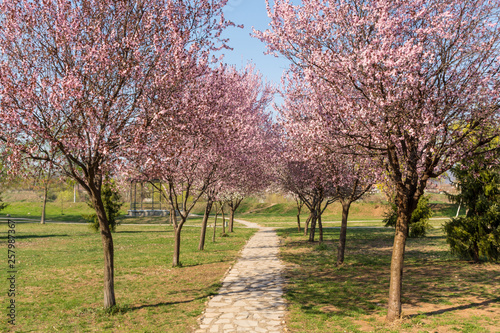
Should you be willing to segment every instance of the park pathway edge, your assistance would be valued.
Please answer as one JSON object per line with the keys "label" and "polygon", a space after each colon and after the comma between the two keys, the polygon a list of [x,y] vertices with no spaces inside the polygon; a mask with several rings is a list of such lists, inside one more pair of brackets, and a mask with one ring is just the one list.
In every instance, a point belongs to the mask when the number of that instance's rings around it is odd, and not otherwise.
{"label": "park pathway edge", "polygon": [[284,266],[278,258],[279,248],[279,239],[274,229],[259,226],[258,224],[242,220],[234,220],[245,225],[249,228],[258,228],[257,232],[252,236],[243,249],[239,258],[222,281],[222,286],[217,295],[210,299],[203,314],[199,319],[199,327],[193,332],[198,333],[213,333],[248,332],[277,333],[286,332],[284,321],[286,310],[286,304],[283,298],[284,279],[282,273]]}

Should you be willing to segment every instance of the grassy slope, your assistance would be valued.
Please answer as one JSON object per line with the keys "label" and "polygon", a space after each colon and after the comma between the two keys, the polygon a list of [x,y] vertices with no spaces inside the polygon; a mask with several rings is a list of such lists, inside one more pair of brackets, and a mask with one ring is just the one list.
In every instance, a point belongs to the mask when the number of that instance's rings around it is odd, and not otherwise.
{"label": "grassy slope", "polygon": [[[17,319],[16,332],[34,331],[39,332],[127,332],[131,331],[150,332],[188,332],[196,323],[196,317],[200,315],[207,297],[217,291],[221,278],[236,257],[239,251],[254,231],[250,229],[239,229],[228,237],[218,238],[214,244],[207,236],[206,250],[202,252],[197,250],[200,229],[186,227],[183,231],[183,241],[181,251],[182,268],[171,268],[171,259],[173,251],[173,233],[171,227],[159,226],[120,226],[118,232],[113,235],[115,246],[115,288],[119,312],[113,315],[105,313],[102,308],[102,251],[100,235],[93,233],[84,225],[72,225],[50,224],[46,225],[18,223],[16,227],[18,271],[17,276]],[[0,224],[1,241],[0,250],[6,258],[6,224]],[[9,330],[6,322],[3,318],[0,322],[0,332]],[[6,281],[6,269],[1,269],[0,280]],[[2,292],[0,303],[6,305],[6,294]]]}
{"label": "grassy slope", "polygon": [[[245,199],[238,210],[238,217],[251,221],[259,222],[260,221],[267,226],[278,227],[291,227],[296,225],[296,219],[297,209],[294,202],[275,195],[271,195],[262,200],[251,198]],[[358,202],[352,204],[349,215],[350,226],[383,226],[382,220],[388,206],[382,195],[374,195]],[[431,207],[433,211],[433,217],[439,219],[455,216],[457,208],[455,204],[449,203],[445,195],[432,194],[431,199]],[[336,226],[340,225],[342,211],[340,203],[334,203],[326,209],[322,219],[326,227]],[[308,211],[305,205],[302,210],[301,219],[302,223],[307,219]],[[435,220],[431,223],[438,228],[442,224],[442,220]]]}

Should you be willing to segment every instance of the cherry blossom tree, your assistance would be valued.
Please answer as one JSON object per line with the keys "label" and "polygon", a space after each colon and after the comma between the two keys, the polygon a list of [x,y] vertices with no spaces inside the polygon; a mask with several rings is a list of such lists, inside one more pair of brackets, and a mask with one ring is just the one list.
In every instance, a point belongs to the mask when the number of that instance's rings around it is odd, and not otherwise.
{"label": "cherry blossom tree", "polygon": [[[144,153],[147,158],[131,155],[128,167],[140,177],[147,181],[155,179],[164,180],[169,186],[165,189],[159,189],[171,206],[171,212],[179,211],[180,220],[178,223],[175,214],[171,214],[175,233],[175,240],[173,260],[173,266],[179,266],[180,258],[181,232],[191,210],[203,195],[207,194],[207,204],[205,217],[202,224],[199,249],[203,249],[208,215],[213,203],[220,200],[219,195],[222,181],[227,178],[234,178],[234,174],[238,172],[235,165],[243,165],[255,139],[265,124],[266,116],[264,110],[270,98],[270,87],[261,84],[261,79],[250,67],[240,71],[222,65],[212,69],[206,74],[185,83],[174,103],[170,102],[169,111],[164,105],[162,110],[167,110],[160,116],[152,120],[152,129],[136,138],[136,144]],[[177,127],[168,128],[171,111],[176,114]]]}
{"label": "cherry blossom tree", "polygon": [[[373,158],[359,154],[346,154],[343,150],[343,141],[339,138],[328,135],[322,129],[328,124],[324,124],[322,119],[315,114],[315,109],[322,107],[314,96],[314,91],[296,68],[292,67],[285,77],[285,92],[283,105],[280,110],[281,123],[285,130],[286,134],[292,141],[295,148],[299,147],[299,151],[303,152],[305,157],[321,165],[322,174],[331,187],[329,201],[339,201],[342,206],[342,217],[337,256],[337,265],[343,264],[344,258],[349,210],[352,203],[358,200],[370,189],[377,178],[378,169],[373,168]],[[296,194],[298,208],[302,200]],[[299,230],[300,232],[300,223],[298,219]]]}
{"label": "cherry blossom tree", "polygon": [[116,305],[114,289],[114,249],[109,224],[101,197],[101,190],[104,174],[113,172],[116,164],[122,161],[122,150],[133,143],[135,136],[145,131],[154,118],[160,116],[165,98],[172,99],[187,78],[199,75],[206,65],[210,50],[223,46],[225,41],[219,39],[220,32],[230,24],[221,13],[226,0],[151,0],[133,1],[96,0],[74,1],[52,0],[44,1],[6,0],[0,3],[0,138],[6,145],[15,172],[24,157],[50,161],[52,166],[77,182],[89,195],[98,217],[104,252],[104,306],[108,308]]}
{"label": "cherry blossom tree", "polygon": [[[312,154],[302,145],[303,141],[299,140],[292,135],[293,131],[290,131],[281,136],[281,156],[279,156],[279,163],[276,168],[278,186],[285,192],[298,197],[306,206],[309,210],[310,214],[305,226],[304,235],[307,235],[309,223],[311,223],[309,235],[309,241],[314,243],[315,237],[316,225],[318,222],[320,236],[318,241],[323,242],[323,234],[321,216],[329,204],[334,202],[331,196],[334,191],[334,185],[327,172],[325,172],[326,165],[323,160]],[[282,131],[285,132],[290,129],[287,125],[291,123],[284,123]]]}
{"label": "cherry blossom tree", "polygon": [[395,189],[398,214],[392,257],[387,320],[392,321],[401,316],[401,294],[404,256],[408,222],[429,180],[445,172],[458,161],[471,155],[498,135],[500,71],[500,41],[499,16],[500,4],[499,0],[459,1],[417,0],[401,1],[377,0],[304,0],[301,5],[295,6],[288,0],[275,0],[273,8],[268,3],[268,13],[272,20],[270,30],[256,33],[259,38],[267,43],[270,51],[282,54],[296,65],[313,88],[320,105],[314,112],[322,120],[328,135],[343,139],[345,151],[377,155]]}
{"label": "cherry blossom tree", "polygon": [[275,178],[274,169],[272,164],[275,160],[274,156],[278,142],[270,119],[269,114],[265,113],[265,106],[269,102],[270,90],[266,90],[266,97],[258,108],[251,115],[245,122],[254,124],[246,133],[243,144],[241,145],[238,153],[232,156],[239,156],[233,162],[230,173],[223,179],[220,191],[220,196],[229,208],[229,232],[234,232],[234,219],[235,213],[245,197],[262,192],[267,189],[269,185]]}

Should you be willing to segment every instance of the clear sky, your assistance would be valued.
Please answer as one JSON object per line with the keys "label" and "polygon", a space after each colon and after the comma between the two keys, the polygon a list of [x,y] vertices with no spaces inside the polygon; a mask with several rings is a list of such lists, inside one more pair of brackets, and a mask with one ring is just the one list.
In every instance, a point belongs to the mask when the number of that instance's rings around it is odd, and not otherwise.
{"label": "clear sky", "polygon": [[[289,62],[282,57],[278,58],[272,55],[265,55],[266,45],[258,39],[250,36],[252,33],[252,27],[258,30],[264,30],[268,29],[268,24],[270,20],[267,15],[265,0],[229,0],[224,11],[226,19],[233,21],[237,25],[241,24],[245,25],[243,29],[233,28],[229,28],[224,32],[223,36],[230,39],[229,44],[234,50],[233,51],[227,50],[224,51],[225,57],[225,63],[236,65],[237,68],[242,68],[249,62],[254,63],[256,67],[267,81],[275,85],[279,85],[283,71],[288,67]],[[276,101],[279,105],[281,101],[277,99]]]}

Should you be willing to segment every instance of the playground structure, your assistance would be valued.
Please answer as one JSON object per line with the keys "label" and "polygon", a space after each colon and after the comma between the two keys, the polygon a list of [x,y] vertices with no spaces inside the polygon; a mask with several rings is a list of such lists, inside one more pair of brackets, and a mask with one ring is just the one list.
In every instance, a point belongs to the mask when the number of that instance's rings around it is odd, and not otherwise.
{"label": "playground structure", "polygon": [[161,181],[157,180],[145,182],[143,181],[136,181],[132,180],[130,183],[130,207],[128,211],[128,216],[134,217],[157,216],[168,216],[169,212],[167,204],[161,194],[160,190],[164,186]]}

